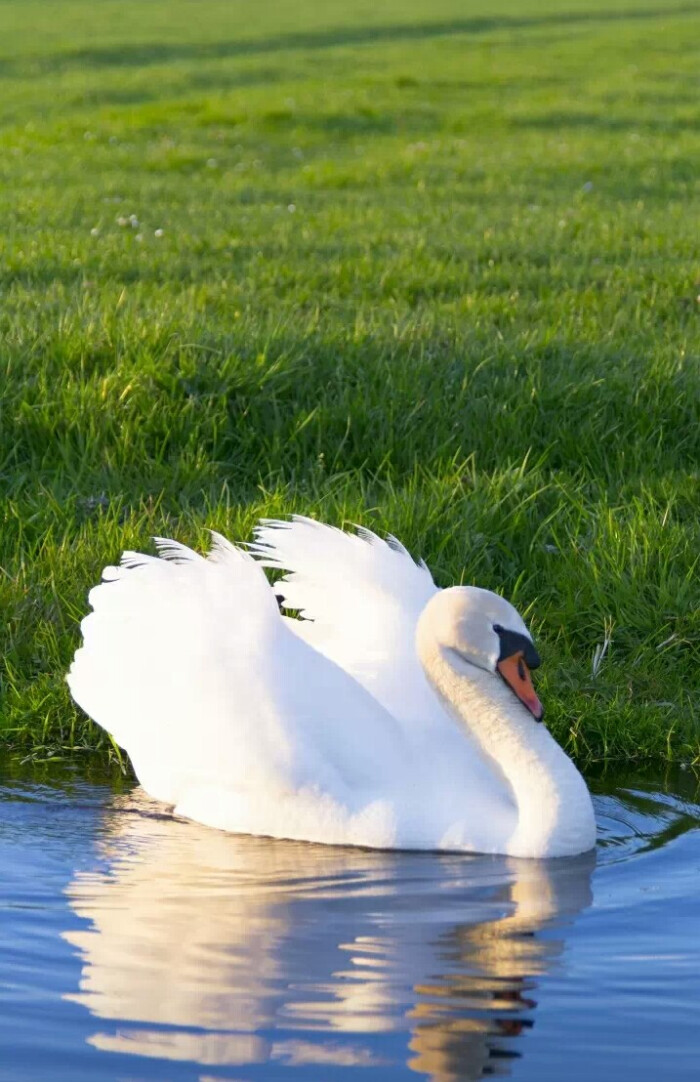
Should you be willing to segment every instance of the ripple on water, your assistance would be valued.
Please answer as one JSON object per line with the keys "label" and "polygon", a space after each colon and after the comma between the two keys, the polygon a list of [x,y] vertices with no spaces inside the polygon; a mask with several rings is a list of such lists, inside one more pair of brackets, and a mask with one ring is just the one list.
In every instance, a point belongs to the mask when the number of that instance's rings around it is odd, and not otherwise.
{"label": "ripple on water", "polygon": [[360,1069],[367,1082],[419,1076],[441,1082],[498,1075],[557,1080],[632,1074],[638,1079],[693,1077],[698,1047],[696,974],[700,959],[700,919],[695,902],[700,861],[700,810],[695,776],[601,778],[593,783],[601,843],[596,856],[542,862],[478,856],[362,851],[232,836],[173,818],[137,790],[116,792],[108,777],[88,779],[75,770],[33,780],[29,768],[0,784],[0,867],[3,871],[3,919],[0,925],[0,1079],[153,1079],[242,1080],[288,1078],[290,1067],[324,1082]]}

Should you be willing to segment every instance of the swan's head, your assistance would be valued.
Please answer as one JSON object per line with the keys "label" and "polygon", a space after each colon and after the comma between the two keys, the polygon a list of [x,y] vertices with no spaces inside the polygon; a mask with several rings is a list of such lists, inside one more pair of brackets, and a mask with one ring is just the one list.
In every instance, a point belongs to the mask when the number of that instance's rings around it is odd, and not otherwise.
{"label": "swan's head", "polygon": [[439,591],[426,606],[419,620],[418,631],[419,649],[426,636],[439,646],[451,666],[464,675],[469,675],[468,665],[493,674],[496,679],[503,680],[536,721],[542,721],[544,711],[533,687],[529,671],[540,664],[540,659],[524,621],[509,602],[491,591],[469,586],[458,586]]}

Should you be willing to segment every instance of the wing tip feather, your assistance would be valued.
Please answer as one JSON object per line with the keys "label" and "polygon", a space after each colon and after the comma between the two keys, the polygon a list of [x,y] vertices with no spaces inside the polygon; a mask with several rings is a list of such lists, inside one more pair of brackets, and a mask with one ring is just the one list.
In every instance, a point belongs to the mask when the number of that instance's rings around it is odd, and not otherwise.
{"label": "wing tip feather", "polygon": [[213,562],[224,562],[228,559],[247,560],[253,559],[243,546],[236,545],[222,534],[214,530],[210,530],[211,546],[207,554],[207,559]]}
{"label": "wing tip feather", "polygon": [[175,563],[180,563],[197,562],[202,559],[201,555],[192,549],[182,543],[172,539],[159,536],[154,536],[152,539],[156,547],[160,559]]}

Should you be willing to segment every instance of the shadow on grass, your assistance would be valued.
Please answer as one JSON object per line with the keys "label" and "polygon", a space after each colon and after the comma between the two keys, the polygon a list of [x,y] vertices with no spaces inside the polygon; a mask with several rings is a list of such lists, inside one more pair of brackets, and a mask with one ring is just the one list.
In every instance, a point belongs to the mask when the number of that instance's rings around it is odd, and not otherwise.
{"label": "shadow on grass", "polygon": [[[176,95],[185,91],[189,93],[198,90],[219,92],[257,86],[270,86],[280,80],[281,74],[279,70],[267,68],[253,71],[239,72],[215,70],[188,72],[186,78],[182,83],[168,86],[167,93]],[[73,102],[88,106],[122,106],[161,103],[164,97],[162,84],[130,88],[116,87],[89,86],[74,98]],[[285,83],[292,81],[295,77],[288,72],[284,72]]]}
{"label": "shadow on grass", "polygon": [[[386,477],[406,477],[420,461],[430,467],[475,454],[482,470],[498,470],[507,462],[546,459],[548,471],[588,475],[619,489],[620,480],[647,476],[652,461],[656,473],[695,467],[698,460],[698,379],[692,369],[659,376],[654,361],[639,360],[621,341],[546,343],[524,350],[516,335],[494,350],[486,337],[474,341],[454,340],[451,335],[395,341],[389,334],[342,342],[332,333],[305,334],[282,327],[268,344],[264,367],[258,361],[260,342],[242,333],[216,332],[195,351],[160,330],[125,347],[156,362],[143,372],[126,415],[120,402],[104,403],[99,381],[114,365],[110,350],[98,343],[62,354],[62,341],[46,339],[43,352],[56,360],[56,399],[47,409],[38,398],[9,413],[2,439],[13,475],[49,481],[54,474],[73,478],[86,493],[105,491],[104,462],[122,472],[133,467],[150,480],[163,476],[197,446],[197,464],[236,464],[237,483],[253,488],[262,476],[278,473],[300,484],[314,481],[321,459],[329,472],[356,470]],[[91,458],[85,457],[85,422],[99,410],[100,424],[90,426]],[[66,371],[83,374],[66,383]]]}
{"label": "shadow on grass", "polygon": [[557,110],[535,117],[511,118],[510,123],[516,128],[560,132],[566,129],[595,129],[618,133],[638,133],[643,131],[652,134],[675,133],[700,130],[700,117],[661,117],[657,119],[651,119],[647,116],[632,118],[624,116],[617,116],[613,113],[596,113],[572,112]]}
{"label": "shadow on grass", "polygon": [[584,12],[565,12],[531,16],[492,16],[399,25],[358,26],[287,34],[258,39],[192,43],[171,43],[147,42],[73,50],[46,56],[29,56],[5,59],[0,64],[0,75],[16,74],[30,62],[36,75],[36,69],[47,72],[71,67],[140,66],[181,61],[252,56],[276,52],[415,41],[457,35],[480,35],[501,31],[516,31],[552,27],[564,28],[587,24],[649,20],[698,14],[698,6],[694,2],[677,5],[614,11],[604,9]]}

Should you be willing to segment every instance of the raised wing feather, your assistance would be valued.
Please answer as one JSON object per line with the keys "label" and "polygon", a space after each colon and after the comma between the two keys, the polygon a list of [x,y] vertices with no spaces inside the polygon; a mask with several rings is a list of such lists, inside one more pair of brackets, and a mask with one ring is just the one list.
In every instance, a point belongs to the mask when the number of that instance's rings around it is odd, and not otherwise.
{"label": "raised wing feather", "polygon": [[250,551],[266,566],[288,572],[275,586],[284,608],[299,611],[305,620],[294,624],[298,634],[356,678],[394,717],[414,728],[429,725],[437,715],[444,721],[444,712],[425,677],[415,650],[415,630],[421,611],[438,589],[425,563],[416,563],[401,543],[391,536],[386,541],[364,528],[352,534],[298,515],[290,521],[266,520],[256,529]]}
{"label": "raised wing feather", "polygon": [[[76,655],[67,680],[76,701],[128,751],[140,780],[149,794],[174,805],[185,815],[236,830],[304,837],[329,829],[337,842],[352,841],[357,827],[353,816],[362,815],[370,792],[380,791],[403,765],[397,722],[352,678],[294,634],[281,616],[264,572],[252,557],[217,536],[207,559],[173,542],[158,539],[161,558],[125,552],[121,566],[105,568],[103,583],[90,592],[91,613],[82,623],[84,643]],[[315,792],[334,794],[319,805]],[[298,795],[310,789],[305,805]]]}

